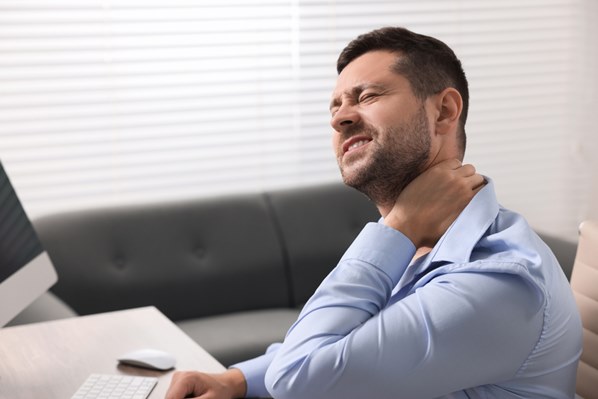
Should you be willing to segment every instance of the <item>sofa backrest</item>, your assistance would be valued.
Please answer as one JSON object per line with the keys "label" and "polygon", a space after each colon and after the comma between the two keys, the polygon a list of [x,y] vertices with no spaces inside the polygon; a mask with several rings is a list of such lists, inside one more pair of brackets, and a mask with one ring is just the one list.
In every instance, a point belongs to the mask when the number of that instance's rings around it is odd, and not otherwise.
{"label": "sofa backrest", "polygon": [[577,243],[555,236],[555,235],[539,232],[540,237],[550,248],[555,255],[567,279],[570,279],[577,249]]}
{"label": "sofa backrest", "polygon": [[288,306],[287,282],[279,240],[268,209],[261,195],[240,195],[229,197],[185,202],[92,210],[43,217],[34,222],[40,238],[57,269],[59,281],[51,290],[81,314],[85,314],[150,305],[154,305],[174,320],[266,307]]}
{"label": "sofa backrest", "polygon": [[[34,222],[40,238],[56,267],[60,280],[51,290],[80,315],[150,305],[154,305],[174,321],[254,309],[296,307],[306,302],[322,280],[336,264],[352,241],[367,222],[377,220],[379,215],[374,206],[365,196],[339,183],[250,194],[241,194],[179,202],[119,207],[64,213],[42,217]],[[575,251],[575,244],[542,235],[555,252],[568,276]]]}
{"label": "sofa backrest", "polygon": [[294,306],[305,301],[328,271],[332,269],[353,238],[368,220],[377,219],[375,209],[366,198],[338,182],[315,187],[280,190],[269,193],[243,194],[181,202],[108,208],[64,213],[42,217],[34,222],[40,238],[57,269],[59,281],[51,290],[81,315],[149,305],[155,306],[173,320],[179,320],[247,310]]}
{"label": "sofa backrest", "polygon": [[375,206],[362,194],[341,184],[308,188],[299,191],[290,190],[266,193],[268,200],[272,207],[275,219],[280,229],[290,276],[293,306],[299,306],[306,302],[324,278],[336,265],[346,250],[367,222],[379,220],[380,216]]}

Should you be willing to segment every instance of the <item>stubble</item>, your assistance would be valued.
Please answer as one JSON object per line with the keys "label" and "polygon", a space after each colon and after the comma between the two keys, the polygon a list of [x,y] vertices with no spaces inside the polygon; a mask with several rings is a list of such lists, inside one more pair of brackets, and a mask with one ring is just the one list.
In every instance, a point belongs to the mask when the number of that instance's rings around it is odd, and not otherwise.
{"label": "stubble", "polygon": [[355,126],[354,130],[346,133],[349,137],[358,131],[374,138],[369,144],[369,160],[350,173],[344,169],[340,159],[339,165],[344,182],[365,194],[378,206],[392,206],[404,188],[419,175],[423,172],[429,157],[431,142],[425,108],[422,106],[411,120],[402,125],[390,127],[381,132],[370,126]]}

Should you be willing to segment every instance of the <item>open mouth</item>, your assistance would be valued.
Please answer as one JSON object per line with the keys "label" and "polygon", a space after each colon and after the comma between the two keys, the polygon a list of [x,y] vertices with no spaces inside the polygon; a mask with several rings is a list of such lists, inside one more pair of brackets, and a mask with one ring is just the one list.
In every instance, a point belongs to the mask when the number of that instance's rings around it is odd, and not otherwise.
{"label": "open mouth", "polygon": [[354,151],[365,146],[371,142],[372,140],[371,138],[363,136],[356,136],[349,139],[344,142],[342,147],[343,151],[343,155],[350,152]]}

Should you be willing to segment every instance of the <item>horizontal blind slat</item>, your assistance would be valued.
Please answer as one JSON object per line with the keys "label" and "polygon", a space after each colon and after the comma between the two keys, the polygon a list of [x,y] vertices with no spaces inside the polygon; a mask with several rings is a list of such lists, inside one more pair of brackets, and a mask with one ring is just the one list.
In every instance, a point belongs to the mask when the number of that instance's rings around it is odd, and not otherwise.
{"label": "horizontal blind slat", "polygon": [[[355,35],[379,26],[399,24],[442,39],[452,46],[463,61],[470,83],[472,101],[468,130],[470,146],[468,156],[503,184],[511,185],[505,200],[515,205],[529,206],[528,199],[538,195],[556,197],[561,183],[551,183],[551,178],[566,179],[559,170],[569,158],[559,158],[576,100],[575,74],[584,52],[580,19],[585,9],[582,0],[429,1],[301,0],[297,2],[276,0],[247,1],[235,0],[124,0],[114,1],[38,0],[0,1],[0,156],[31,214],[36,215],[62,208],[186,197],[323,181],[339,181],[338,172],[330,146],[328,101],[336,79],[335,63],[338,53]],[[551,199],[538,208],[561,214],[563,206]],[[534,188],[525,181],[522,167],[543,184]],[[511,159],[508,165],[500,164],[506,152]]]}

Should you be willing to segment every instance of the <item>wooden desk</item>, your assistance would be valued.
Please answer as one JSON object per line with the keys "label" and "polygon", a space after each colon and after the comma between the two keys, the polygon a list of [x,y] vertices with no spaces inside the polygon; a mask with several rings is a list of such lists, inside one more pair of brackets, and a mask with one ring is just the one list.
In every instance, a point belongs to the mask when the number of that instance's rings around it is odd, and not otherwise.
{"label": "wooden desk", "polygon": [[139,375],[159,377],[159,381],[149,398],[163,398],[169,385],[173,371],[159,372],[128,366],[118,365],[116,359],[125,352],[143,348],[154,348],[172,353],[177,359],[176,370],[198,370],[206,372],[219,372],[226,369],[154,307],[142,308],[5,328],[0,330],[0,399],[69,399],[91,373]]}

